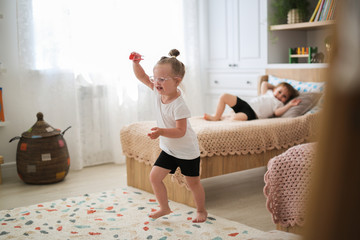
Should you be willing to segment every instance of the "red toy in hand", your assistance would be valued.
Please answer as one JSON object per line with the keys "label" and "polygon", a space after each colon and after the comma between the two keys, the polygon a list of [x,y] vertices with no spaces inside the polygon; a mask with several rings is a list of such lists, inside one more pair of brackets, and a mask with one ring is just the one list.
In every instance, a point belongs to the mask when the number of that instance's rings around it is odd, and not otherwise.
{"label": "red toy in hand", "polygon": [[129,57],[130,60],[143,60],[142,56],[143,58],[143,56],[136,52],[132,52]]}

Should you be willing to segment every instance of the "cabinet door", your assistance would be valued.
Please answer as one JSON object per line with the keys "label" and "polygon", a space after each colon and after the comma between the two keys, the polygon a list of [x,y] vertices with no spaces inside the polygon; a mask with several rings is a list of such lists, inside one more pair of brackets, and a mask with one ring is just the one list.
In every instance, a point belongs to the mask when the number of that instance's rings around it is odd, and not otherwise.
{"label": "cabinet door", "polygon": [[206,22],[208,29],[207,34],[204,38],[208,47],[207,57],[208,63],[208,67],[213,68],[225,68],[229,66],[233,61],[233,47],[234,43],[233,34],[233,27],[232,12],[233,0],[210,0],[204,3]]}
{"label": "cabinet door", "polygon": [[235,55],[234,63],[241,68],[260,68],[265,67],[266,63],[267,26],[266,1],[262,0],[236,0],[234,10],[233,8],[234,22],[235,44],[233,48]]}
{"label": "cabinet door", "polygon": [[208,46],[207,51],[207,67],[212,68],[228,69],[247,68],[260,68],[265,67],[266,61],[267,26],[266,19],[266,0],[209,0],[202,3],[205,18],[206,30],[204,40],[204,44]]}

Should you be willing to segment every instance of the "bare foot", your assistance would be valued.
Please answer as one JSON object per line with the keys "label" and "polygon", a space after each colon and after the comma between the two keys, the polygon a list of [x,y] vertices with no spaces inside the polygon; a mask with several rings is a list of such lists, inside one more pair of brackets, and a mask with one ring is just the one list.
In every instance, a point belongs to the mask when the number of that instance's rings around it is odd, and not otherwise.
{"label": "bare foot", "polygon": [[153,213],[150,213],[149,216],[151,218],[157,219],[158,218],[171,213],[171,209],[169,208],[167,209],[160,209],[157,211]]}
{"label": "bare foot", "polygon": [[191,222],[196,223],[201,223],[206,221],[208,213],[205,211],[202,212],[198,211],[197,214],[196,218]]}
{"label": "bare foot", "polygon": [[204,115],[204,119],[210,121],[218,121],[221,119],[218,119],[215,117],[205,113]]}

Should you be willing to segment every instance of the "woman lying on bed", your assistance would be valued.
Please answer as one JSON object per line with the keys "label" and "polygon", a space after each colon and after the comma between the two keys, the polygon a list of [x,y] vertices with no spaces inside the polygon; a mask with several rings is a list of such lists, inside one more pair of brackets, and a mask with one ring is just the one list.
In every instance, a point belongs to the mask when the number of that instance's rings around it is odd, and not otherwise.
{"label": "woman lying on bed", "polygon": [[274,116],[278,117],[284,114],[288,110],[292,107],[297,105],[302,101],[299,99],[293,99],[298,96],[298,92],[289,84],[285,82],[282,82],[275,86],[267,82],[263,82],[261,85],[261,95],[246,102],[238,97],[237,96],[225,93],[220,97],[216,111],[215,115],[210,115],[205,113],[204,118],[206,120],[213,121],[217,121],[221,120],[226,106],[227,105],[234,110],[235,114],[231,119],[236,120],[244,121],[258,119],[268,118]]}

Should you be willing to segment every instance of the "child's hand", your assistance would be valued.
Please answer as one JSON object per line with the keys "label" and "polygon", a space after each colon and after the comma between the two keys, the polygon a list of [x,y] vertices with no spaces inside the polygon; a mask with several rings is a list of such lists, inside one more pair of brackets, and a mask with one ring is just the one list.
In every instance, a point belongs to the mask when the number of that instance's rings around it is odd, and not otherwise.
{"label": "child's hand", "polygon": [[159,137],[161,135],[160,132],[161,134],[161,129],[157,127],[155,127],[150,130],[153,132],[149,133],[148,132],[148,136],[152,139],[155,139]]}
{"label": "child's hand", "polygon": [[297,98],[296,99],[292,99],[289,103],[290,106],[297,106],[301,101],[301,99]]}
{"label": "child's hand", "polygon": [[140,54],[136,52],[132,52],[129,57],[129,59],[134,61],[135,62],[139,62],[144,59],[142,59],[142,55],[140,55]]}

